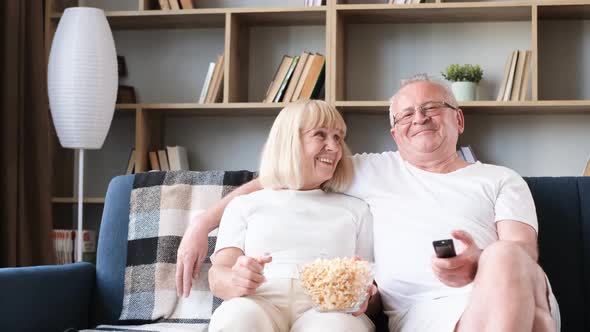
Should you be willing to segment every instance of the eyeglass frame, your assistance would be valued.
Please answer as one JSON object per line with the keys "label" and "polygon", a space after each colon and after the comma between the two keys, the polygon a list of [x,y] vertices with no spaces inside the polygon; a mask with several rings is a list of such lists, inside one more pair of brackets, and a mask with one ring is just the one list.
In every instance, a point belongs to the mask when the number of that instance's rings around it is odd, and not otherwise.
{"label": "eyeglass frame", "polygon": [[[413,110],[412,117],[412,119],[415,114],[417,110],[421,112],[423,116],[426,116],[424,107],[426,104],[433,103],[441,103],[444,108],[448,108],[456,111],[459,110],[459,107],[453,105],[445,101],[429,101],[425,102],[420,105],[415,106],[406,108],[400,112],[398,114],[407,110],[411,108]],[[393,118],[393,126],[395,127],[399,122],[400,121],[396,120],[396,116],[394,113]],[[408,125],[411,121],[407,123]],[[443,108],[441,107],[436,107],[439,108]]]}

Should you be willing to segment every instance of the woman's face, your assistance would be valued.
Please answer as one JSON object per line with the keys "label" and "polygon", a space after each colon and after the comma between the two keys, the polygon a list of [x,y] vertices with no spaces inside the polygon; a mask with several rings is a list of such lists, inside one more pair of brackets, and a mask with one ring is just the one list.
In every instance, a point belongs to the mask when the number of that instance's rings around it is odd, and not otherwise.
{"label": "woman's face", "polygon": [[302,138],[303,151],[302,160],[304,169],[303,173],[305,177],[303,190],[319,189],[321,184],[332,178],[337,165],[342,157],[342,145],[343,133],[341,130],[333,128],[314,128],[307,130],[303,130],[301,134]]}

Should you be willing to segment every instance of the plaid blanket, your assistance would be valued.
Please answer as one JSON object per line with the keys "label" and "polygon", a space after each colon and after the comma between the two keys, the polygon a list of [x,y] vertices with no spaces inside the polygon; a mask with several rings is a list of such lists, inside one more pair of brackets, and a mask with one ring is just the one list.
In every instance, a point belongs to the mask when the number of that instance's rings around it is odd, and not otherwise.
{"label": "plaid blanket", "polygon": [[[208,242],[209,250],[206,260],[201,269],[198,280],[194,280],[189,298],[176,296],[175,274],[177,250],[186,227],[198,215],[238,186],[254,178],[254,173],[247,171],[209,171],[203,172],[179,171],[169,172],[152,172],[136,174],[131,195],[128,240],[128,248],[125,275],[124,301],[120,319],[120,324],[132,324],[125,326],[99,326],[95,331],[173,331],[206,331],[212,312],[220,305],[221,300],[213,296],[209,289],[208,278],[208,270],[211,265],[209,257],[213,252],[216,240],[216,230],[209,234]],[[143,325],[156,322],[156,324]]]}

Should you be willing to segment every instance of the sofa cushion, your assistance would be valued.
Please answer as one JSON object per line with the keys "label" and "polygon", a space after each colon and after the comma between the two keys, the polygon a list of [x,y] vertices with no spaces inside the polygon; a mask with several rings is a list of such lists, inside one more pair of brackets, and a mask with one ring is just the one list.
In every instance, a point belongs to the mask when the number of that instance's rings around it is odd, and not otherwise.
{"label": "sofa cushion", "polygon": [[206,327],[213,312],[221,302],[210,293],[207,277],[210,264],[209,256],[214,249],[216,230],[209,235],[209,252],[206,260],[201,269],[198,280],[194,280],[190,296],[186,298],[177,296],[175,281],[176,257],[177,249],[186,228],[193,219],[236,187],[252,179],[254,173],[246,171],[227,172],[219,171],[198,172],[182,171],[154,172],[135,174],[130,203],[124,295],[120,323],[134,324],[158,321],[162,323],[183,323]]}

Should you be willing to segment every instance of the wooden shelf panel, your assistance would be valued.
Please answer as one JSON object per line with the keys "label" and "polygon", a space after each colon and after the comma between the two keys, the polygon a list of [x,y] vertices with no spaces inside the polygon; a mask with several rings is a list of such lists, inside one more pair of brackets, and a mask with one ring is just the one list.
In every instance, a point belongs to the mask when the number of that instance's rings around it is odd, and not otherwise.
{"label": "wooden shelf panel", "polygon": [[148,111],[154,111],[159,112],[164,115],[227,115],[235,116],[244,115],[276,115],[287,104],[283,103],[212,103],[208,104],[188,103],[154,103],[152,104],[145,103],[141,104],[136,104],[136,107]]}
{"label": "wooden shelf panel", "polygon": [[[270,7],[268,8],[222,8],[179,10],[156,10],[134,11],[115,11],[105,12],[110,25],[113,30],[125,30],[140,29],[144,30],[155,29],[214,28],[225,28],[226,13],[238,15],[247,25],[266,26],[318,25],[326,25],[326,7]],[[52,20],[58,21],[63,13],[56,13],[51,16]]]}
{"label": "wooden shelf panel", "polygon": [[[52,203],[55,204],[77,204],[78,202],[78,198],[76,197],[53,197],[52,199]],[[102,197],[86,197],[84,198],[83,199],[83,203],[88,204],[104,204],[106,198]]]}
{"label": "wooden shelf panel", "polygon": [[590,19],[590,4],[583,4],[572,2],[574,3],[542,3],[538,8],[538,14],[539,20],[586,20]]}
{"label": "wooden shelf panel", "polygon": [[231,13],[237,16],[242,24],[249,26],[285,26],[308,25],[326,25],[326,9],[323,7],[269,8],[240,9],[232,10]]}
{"label": "wooden shelf panel", "polygon": [[[582,100],[580,101],[534,101],[512,102],[481,101],[467,102],[463,102],[459,105],[466,114],[536,114],[542,113],[547,114],[589,113],[590,113],[590,100]],[[371,114],[388,113],[389,101],[341,101],[336,103],[336,107],[343,112],[348,113],[360,113]]]}
{"label": "wooden shelf panel", "polygon": [[365,5],[336,5],[338,14],[343,16],[346,23],[426,23],[453,22],[476,22],[499,21],[522,21],[531,20],[532,7],[530,2],[524,2],[517,1],[513,2],[490,2],[468,3],[430,3],[407,5],[389,5],[385,4]]}

